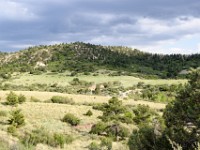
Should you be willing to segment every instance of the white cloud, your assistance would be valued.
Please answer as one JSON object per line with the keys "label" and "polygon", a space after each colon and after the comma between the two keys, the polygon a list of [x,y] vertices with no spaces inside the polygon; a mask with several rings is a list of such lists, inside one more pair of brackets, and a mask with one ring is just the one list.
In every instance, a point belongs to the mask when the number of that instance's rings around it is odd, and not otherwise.
{"label": "white cloud", "polygon": [[7,20],[33,20],[35,17],[36,19],[36,15],[28,9],[29,8],[20,3],[8,0],[1,0],[0,3],[0,19]]}
{"label": "white cloud", "polygon": [[1,44],[1,49],[6,50],[18,48],[31,44],[39,45],[42,44],[53,44],[63,42],[71,42],[78,41],[89,42],[94,44],[109,45],[115,45],[134,46],[134,48],[156,53],[185,53],[194,52],[200,49],[198,38],[194,39],[196,37],[200,37],[200,8],[199,10],[200,2],[197,0],[185,1],[179,0],[175,1],[169,0],[164,2],[160,1],[159,3],[154,0],[124,0],[126,1],[115,0],[63,0],[0,0],[0,40],[6,40],[10,42],[8,43]]}
{"label": "white cloud", "polygon": [[143,32],[147,34],[155,35],[156,34],[165,34],[169,35],[170,34],[175,36],[176,37],[180,36],[175,34],[181,34],[180,37],[185,36],[187,36],[193,34],[200,34],[200,27],[199,29],[200,23],[200,18],[198,18],[190,16],[184,16],[188,19],[183,20],[182,18],[184,18],[181,16],[180,16],[173,19],[165,20],[161,20],[153,18],[138,18],[137,25],[139,29]]}

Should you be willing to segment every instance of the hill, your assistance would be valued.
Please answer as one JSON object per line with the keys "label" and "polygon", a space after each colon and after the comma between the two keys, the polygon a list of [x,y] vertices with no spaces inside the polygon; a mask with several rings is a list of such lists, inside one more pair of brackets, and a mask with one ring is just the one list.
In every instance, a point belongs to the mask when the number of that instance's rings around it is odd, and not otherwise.
{"label": "hill", "polygon": [[58,72],[63,72],[68,70],[74,73],[84,73],[93,72],[97,70],[104,69],[117,71],[117,75],[131,75],[135,73],[150,75],[153,75],[154,77],[167,78],[174,78],[182,76],[179,73],[184,70],[188,70],[190,68],[196,68],[200,66],[200,54],[185,55],[177,54],[168,55],[154,54],[144,52],[126,47],[118,46],[105,46],[89,44],[89,43],[76,42],[74,43],[65,44],[61,44],[46,46],[44,45],[27,48],[27,49],[12,53],[1,53],[0,58],[1,76],[7,76],[4,74],[9,74],[13,72],[43,72],[47,71]]}

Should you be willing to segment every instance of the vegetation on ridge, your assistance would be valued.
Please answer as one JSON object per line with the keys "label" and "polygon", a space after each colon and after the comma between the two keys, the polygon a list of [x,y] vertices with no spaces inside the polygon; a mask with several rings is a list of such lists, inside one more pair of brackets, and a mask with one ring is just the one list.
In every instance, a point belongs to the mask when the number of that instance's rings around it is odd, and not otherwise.
{"label": "vegetation on ridge", "polygon": [[112,70],[119,71],[119,75],[126,71],[129,74],[134,73],[138,73],[151,75],[158,76],[162,78],[174,78],[178,76],[181,71],[186,70],[190,68],[196,68],[200,66],[200,54],[187,55],[175,54],[170,55],[152,54],[143,52],[135,49],[135,50],[127,47],[115,46],[103,46],[83,43],[79,42],[67,44],[62,44],[47,46],[37,46],[28,48],[28,49],[13,53],[1,53],[0,60],[1,64],[1,68],[0,75],[4,78],[9,78],[9,74],[16,71],[23,72],[29,72],[35,74],[46,71],[61,72],[68,70],[75,72],[94,72],[94,71],[102,68]]}

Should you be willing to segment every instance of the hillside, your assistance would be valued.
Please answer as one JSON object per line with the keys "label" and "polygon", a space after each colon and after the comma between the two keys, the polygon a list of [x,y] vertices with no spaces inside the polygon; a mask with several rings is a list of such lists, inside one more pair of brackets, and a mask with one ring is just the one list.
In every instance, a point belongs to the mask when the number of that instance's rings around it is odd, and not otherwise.
{"label": "hillside", "polygon": [[33,72],[42,71],[63,72],[67,70],[77,73],[83,72],[87,73],[102,69],[112,70],[117,71],[118,75],[122,74],[131,75],[135,73],[150,75],[156,76],[162,78],[174,78],[181,75],[179,73],[183,70],[191,68],[196,68],[200,66],[200,54],[186,55],[176,54],[172,55],[168,55],[152,54],[133,49],[127,47],[117,46],[104,46],[88,44],[79,42],[74,43],[53,45],[47,46],[39,46],[31,47],[27,49],[12,53],[1,53],[0,56],[1,70],[1,74],[5,74],[15,72]]}

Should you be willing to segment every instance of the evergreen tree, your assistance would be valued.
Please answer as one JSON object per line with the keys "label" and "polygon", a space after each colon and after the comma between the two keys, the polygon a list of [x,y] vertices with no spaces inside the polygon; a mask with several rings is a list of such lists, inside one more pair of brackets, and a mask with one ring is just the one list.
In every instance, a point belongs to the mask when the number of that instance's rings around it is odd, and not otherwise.
{"label": "evergreen tree", "polygon": [[164,117],[166,125],[166,132],[170,140],[171,140],[182,146],[184,150],[194,149],[196,143],[200,141],[200,71],[198,70],[197,70],[192,72],[190,75],[190,80],[188,84],[186,85],[185,89],[182,89],[178,94],[175,101],[167,105],[167,107],[164,113]]}

